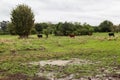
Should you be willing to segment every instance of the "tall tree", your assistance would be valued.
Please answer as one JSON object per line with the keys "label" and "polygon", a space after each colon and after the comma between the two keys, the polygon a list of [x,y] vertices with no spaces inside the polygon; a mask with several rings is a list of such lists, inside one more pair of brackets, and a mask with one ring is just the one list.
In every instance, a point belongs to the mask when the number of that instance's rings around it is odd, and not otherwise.
{"label": "tall tree", "polygon": [[113,23],[110,21],[106,20],[104,21],[99,25],[101,32],[109,32],[113,31]]}
{"label": "tall tree", "polygon": [[34,15],[30,7],[24,4],[20,4],[22,5],[18,5],[15,9],[12,10],[11,15],[11,20],[15,28],[16,35],[17,33],[20,37],[21,38],[28,38],[28,37],[30,34],[30,32],[34,24]]}

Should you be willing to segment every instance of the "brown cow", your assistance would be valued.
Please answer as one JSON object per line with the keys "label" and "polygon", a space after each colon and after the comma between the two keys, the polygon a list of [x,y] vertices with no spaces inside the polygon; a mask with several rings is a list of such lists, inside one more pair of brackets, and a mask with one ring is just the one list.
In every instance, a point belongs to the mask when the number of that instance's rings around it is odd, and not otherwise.
{"label": "brown cow", "polygon": [[74,34],[70,34],[69,37],[71,38],[75,38],[75,35]]}

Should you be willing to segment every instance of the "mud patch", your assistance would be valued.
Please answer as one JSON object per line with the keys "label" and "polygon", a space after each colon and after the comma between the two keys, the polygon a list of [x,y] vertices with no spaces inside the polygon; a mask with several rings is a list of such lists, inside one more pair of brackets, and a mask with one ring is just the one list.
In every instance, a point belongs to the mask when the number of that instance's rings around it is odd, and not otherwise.
{"label": "mud patch", "polygon": [[74,58],[75,59],[65,60],[47,60],[36,62],[31,62],[28,64],[37,65],[43,66],[48,65],[55,65],[60,66],[73,65],[78,65],[89,64],[93,64],[91,61],[87,60],[78,59]]}
{"label": "mud patch", "polygon": [[77,80],[76,77],[79,78],[80,72],[85,72],[87,71],[80,70],[80,66],[84,65],[93,64],[92,61],[79,59],[75,58],[68,60],[47,60],[36,62],[31,62],[28,64],[33,65],[39,65],[40,68],[39,69],[38,73],[36,73],[36,76],[43,77],[45,77],[51,80],[71,80],[75,79]]}
{"label": "mud patch", "polygon": [[[97,67],[97,68],[92,67],[92,68],[91,70],[91,66],[98,65],[102,62],[98,61],[99,62],[93,62],[89,60],[80,59],[76,58],[72,58],[74,59],[66,60],[47,60],[36,62],[31,62],[28,64],[33,65],[39,65],[40,68],[39,69],[38,73],[36,73],[36,76],[41,77],[45,77],[50,80],[120,80],[120,73],[119,69],[115,70],[115,69],[109,66],[105,68]],[[93,73],[95,74],[92,74]]]}
{"label": "mud patch", "polygon": [[1,80],[50,80],[43,77],[36,77],[38,76],[31,77],[21,73],[17,73],[15,74],[11,74],[9,75],[5,78],[0,79]]}

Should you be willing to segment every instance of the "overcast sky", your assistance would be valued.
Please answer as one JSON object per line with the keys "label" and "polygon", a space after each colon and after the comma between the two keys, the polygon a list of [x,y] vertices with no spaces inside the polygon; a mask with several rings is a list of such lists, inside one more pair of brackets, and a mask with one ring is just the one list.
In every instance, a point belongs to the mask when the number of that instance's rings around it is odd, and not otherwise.
{"label": "overcast sky", "polygon": [[86,22],[92,25],[97,25],[104,20],[109,20],[113,22],[115,24],[119,24],[120,22],[120,0],[0,0],[0,21],[5,20],[10,20],[10,14],[12,9],[16,7],[16,5],[24,3],[31,7],[35,15],[35,21],[38,22],[66,22],[64,21],[73,22],[79,22],[83,23]]}

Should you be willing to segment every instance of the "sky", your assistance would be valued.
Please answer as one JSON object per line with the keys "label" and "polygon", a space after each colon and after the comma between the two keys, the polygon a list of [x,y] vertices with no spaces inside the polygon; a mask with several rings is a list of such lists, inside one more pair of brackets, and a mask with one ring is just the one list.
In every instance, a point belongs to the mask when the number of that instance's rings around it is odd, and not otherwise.
{"label": "sky", "polygon": [[120,0],[0,0],[0,21],[7,20],[11,21],[10,20],[11,15],[10,15],[12,10],[18,5],[21,4],[25,4],[32,8],[33,11],[35,15],[35,22],[53,22],[51,23],[63,22],[67,21],[68,22],[79,22],[83,23],[85,22],[92,25],[99,25],[102,21],[107,20],[111,21],[115,24],[120,24]]}

